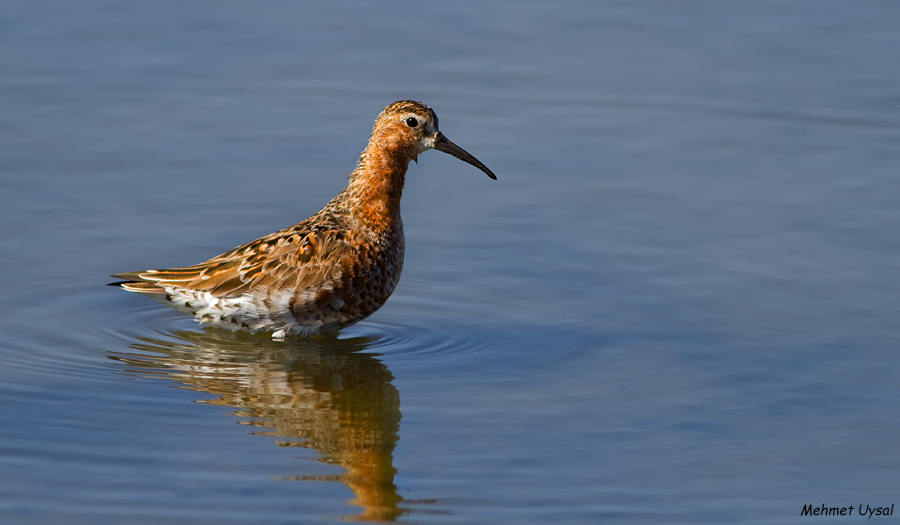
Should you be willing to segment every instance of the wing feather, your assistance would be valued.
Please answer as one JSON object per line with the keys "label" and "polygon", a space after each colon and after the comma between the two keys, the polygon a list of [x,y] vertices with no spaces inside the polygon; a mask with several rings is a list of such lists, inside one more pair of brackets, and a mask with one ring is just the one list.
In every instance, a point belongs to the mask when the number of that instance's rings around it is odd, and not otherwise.
{"label": "wing feather", "polygon": [[165,294],[164,287],[174,287],[208,292],[214,296],[224,298],[237,297],[257,287],[280,289],[300,289],[323,286],[340,277],[347,260],[345,256],[354,249],[348,239],[348,229],[335,221],[325,221],[312,218],[285,229],[240,246],[202,263],[186,267],[121,273],[111,276],[126,281],[118,285],[127,290],[147,294]]}

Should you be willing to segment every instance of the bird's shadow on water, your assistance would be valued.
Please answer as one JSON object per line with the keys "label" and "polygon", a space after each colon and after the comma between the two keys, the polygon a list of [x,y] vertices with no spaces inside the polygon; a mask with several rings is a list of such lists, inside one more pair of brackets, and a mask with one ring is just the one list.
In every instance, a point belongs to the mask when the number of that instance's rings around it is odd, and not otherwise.
{"label": "bird's shadow on water", "polygon": [[393,451],[398,440],[401,416],[399,391],[392,383],[394,376],[384,363],[364,351],[375,339],[367,337],[342,339],[332,336],[274,341],[267,335],[253,335],[208,328],[200,332],[186,331],[173,332],[171,340],[141,338],[130,346],[130,352],[110,352],[109,358],[119,362],[126,373],[168,379],[180,387],[216,396],[203,403],[234,407],[238,423],[255,427],[251,434],[269,437],[279,446],[308,448],[317,451],[317,460],[342,467],[346,472],[332,476],[293,476],[279,479],[311,481],[339,481],[351,489],[355,497],[350,503],[363,508],[361,512],[346,518],[363,521],[392,521],[411,512],[441,512],[418,507],[434,501],[409,501],[399,496],[394,482]]}

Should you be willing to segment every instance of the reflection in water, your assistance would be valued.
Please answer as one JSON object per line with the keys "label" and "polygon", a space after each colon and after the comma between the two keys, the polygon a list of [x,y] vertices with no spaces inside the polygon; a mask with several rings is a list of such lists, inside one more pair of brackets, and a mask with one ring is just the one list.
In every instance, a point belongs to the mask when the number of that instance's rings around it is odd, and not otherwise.
{"label": "reflection in water", "polygon": [[234,413],[245,424],[261,428],[253,434],[274,437],[279,446],[298,446],[317,450],[321,461],[343,467],[347,472],[337,476],[300,476],[290,479],[340,481],[353,491],[355,498],[351,503],[365,509],[351,519],[367,521],[393,520],[407,511],[396,506],[403,500],[396,492],[392,453],[398,438],[399,423],[401,418],[399,393],[391,383],[393,376],[385,365],[370,355],[360,353],[371,341],[366,338],[340,339],[329,337],[307,340],[274,341],[270,338],[208,329],[204,332],[179,332],[174,334],[178,341],[144,339],[130,347],[140,353],[113,354],[111,358],[126,364],[128,372],[168,378],[189,389],[214,394],[217,398],[202,402],[239,408]]}

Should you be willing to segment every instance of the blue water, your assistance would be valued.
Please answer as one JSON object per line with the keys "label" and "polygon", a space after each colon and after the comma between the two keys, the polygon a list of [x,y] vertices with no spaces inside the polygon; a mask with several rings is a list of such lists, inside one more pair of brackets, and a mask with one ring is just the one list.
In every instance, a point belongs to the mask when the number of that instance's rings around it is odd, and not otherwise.
{"label": "blue water", "polygon": [[[190,524],[318,523],[353,519],[418,523],[797,523],[803,507],[899,504],[900,324],[900,177],[900,6],[887,2],[550,2],[364,3],[88,2],[3,2],[0,10],[0,522],[7,524],[185,523]],[[408,251],[400,286],[382,311],[333,338],[283,341],[207,329],[153,301],[106,286],[108,273],[192,264],[309,216],[343,187],[379,111],[391,101],[419,99],[436,109],[444,134],[492,168],[498,181],[438,151],[423,154],[410,170],[402,206]]]}

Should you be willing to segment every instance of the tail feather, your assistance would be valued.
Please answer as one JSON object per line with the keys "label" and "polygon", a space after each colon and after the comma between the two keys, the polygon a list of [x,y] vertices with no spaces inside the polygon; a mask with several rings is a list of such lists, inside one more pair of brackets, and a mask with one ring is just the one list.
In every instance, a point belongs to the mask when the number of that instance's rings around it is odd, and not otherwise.
{"label": "tail feather", "polygon": [[120,279],[124,281],[141,281],[142,279],[139,275],[144,272],[137,271],[139,272],[126,272],[114,274],[110,275],[111,278]]}
{"label": "tail feather", "polygon": [[166,295],[165,290],[160,287],[155,283],[144,279],[140,275],[144,272],[127,272],[110,275],[110,277],[123,280],[118,282],[109,283],[110,286],[118,286],[125,290],[150,295],[159,294]]}

